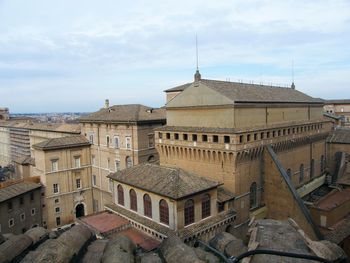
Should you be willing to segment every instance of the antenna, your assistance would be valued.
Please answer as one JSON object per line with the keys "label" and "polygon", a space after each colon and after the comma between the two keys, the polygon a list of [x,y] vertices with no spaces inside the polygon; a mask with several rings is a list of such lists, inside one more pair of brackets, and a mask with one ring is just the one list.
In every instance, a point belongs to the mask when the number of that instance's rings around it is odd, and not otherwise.
{"label": "antenna", "polygon": [[198,45],[197,32],[196,35],[196,69],[198,72],[199,67],[198,69]]}
{"label": "antenna", "polygon": [[292,83],[294,83],[294,59],[292,59]]}

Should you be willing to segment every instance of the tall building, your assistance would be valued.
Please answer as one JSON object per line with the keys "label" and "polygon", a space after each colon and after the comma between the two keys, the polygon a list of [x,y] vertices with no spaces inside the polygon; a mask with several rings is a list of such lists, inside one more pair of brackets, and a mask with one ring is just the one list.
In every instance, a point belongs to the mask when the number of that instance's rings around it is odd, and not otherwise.
{"label": "tall building", "polygon": [[120,105],[110,106],[107,99],[105,107],[96,112],[79,119],[82,133],[90,141],[91,145],[92,179],[94,212],[100,211],[104,209],[104,205],[112,201],[112,185],[111,181],[107,176],[112,172],[118,171],[137,164],[147,162],[154,162],[158,160],[158,154],[155,148],[154,137],[154,128],[162,126],[165,122],[165,109],[154,109],[140,104]]}
{"label": "tall building", "polygon": [[294,83],[291,88],[277,87],[202,79],[197,70],[194,82],[170,89],[166,91],[167,99],[166,109],[167,113],[167,125],[156,129],[155,137],[161,165],[180,168],[211,180],[220,182],[229,191],[235,196],[234,203],[234,209],[237,213],[237,218],[233,226],[234,232],[240,233],[240,229],[245,229],[251,217],[286,217],[288,213],[283,215],[279,211],[274,214],[274,205],[267,206],[265,201],[274,193],[265,192],[265,181],[269,175],[268,165],[263,157],[264,149],[270,145],[289,177],[294,187],[304,194],[308,193],[325,182],[326,148],[326,138],[331,128],[331,123],[323,118],[323,101],[309,96],[295,89]]}

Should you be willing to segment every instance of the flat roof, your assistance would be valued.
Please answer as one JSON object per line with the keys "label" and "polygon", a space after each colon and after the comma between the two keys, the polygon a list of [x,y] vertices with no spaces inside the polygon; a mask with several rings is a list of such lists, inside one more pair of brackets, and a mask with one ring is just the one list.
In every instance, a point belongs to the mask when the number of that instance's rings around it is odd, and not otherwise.
{"label": "flat roof", "polygon": [[315,205],[317,209],[328,211],[332,210],[340,206],[345,203],[350,201],[350,189],[346,189],[339,191],[340,190],[335,190],[331,192],[318,201]]}

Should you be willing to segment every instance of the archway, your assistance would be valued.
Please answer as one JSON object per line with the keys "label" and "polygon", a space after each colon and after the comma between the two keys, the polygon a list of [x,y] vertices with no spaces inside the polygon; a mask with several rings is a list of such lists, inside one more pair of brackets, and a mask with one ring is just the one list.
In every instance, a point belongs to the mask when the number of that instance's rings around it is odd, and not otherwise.
{"label": "archway", "polygon": [[76,213],[76,218],[77,218],[81,217],[85,215],[85,212],[84,205],[80,203],[80,204],[77,205],[75,211],[76,209],[75,213],[76,211],[75,215]]}

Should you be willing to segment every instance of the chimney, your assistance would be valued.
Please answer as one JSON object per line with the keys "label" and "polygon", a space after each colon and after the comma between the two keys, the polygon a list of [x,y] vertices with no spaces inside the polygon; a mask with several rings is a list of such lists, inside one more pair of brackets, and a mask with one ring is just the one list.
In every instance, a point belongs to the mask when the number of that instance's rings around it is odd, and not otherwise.
{"label": "chimney", "polygon": [[109,107],[109,99],[106,99],[105,102],[105,108],[108,109]]}
{"label": "chimney", "polygon": [[198,69],[197,69],[195,74],[194,77],[195,82],[197,82],[201,80],[201,74],[200,74]]}
{"label": "chimney", "polygon": [[295,90],[295,85],[293,81],[291,87],[291,88]]}

